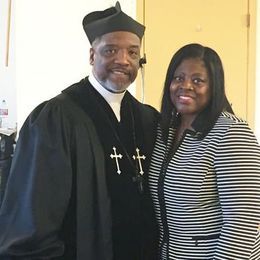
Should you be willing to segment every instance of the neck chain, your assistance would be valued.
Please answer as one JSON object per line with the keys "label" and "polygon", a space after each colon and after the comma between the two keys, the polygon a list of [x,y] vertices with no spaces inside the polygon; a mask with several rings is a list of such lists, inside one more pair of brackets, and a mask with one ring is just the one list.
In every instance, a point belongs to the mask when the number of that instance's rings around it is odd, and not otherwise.
{"label": "neck chain", "polygon": [[[122,142],[120,138],[109,117],[99,102],[96,102],[96,101],[95,97],[94,99],[98,107],[110,128],[115,138],[122,148],[123,151],[126,157],[133,169],[136,175],[132,177],[133,182],[136,182],[138,186],[138,189],[141,194],[143,193],[143,174],[144,174],[141,162],[141,158],[143,161],[146,157],[144,155],[140,156],[140,151],[137,146],[136,132],[136,128],[132,104],[127,100],[128,105],[130,109],[130,114],[132,129],[132,138],[134,146],[136,150],[136,155],[130,156],[125,146]],[[111,152],[115,153],[110,155],[111,159],[115,159],[117,168],[117,173],[121,175],[121,172],[119,166],[119,162],[118,158],[121,159],[122,155],[121,154],[117,155],[116,152],[116,148],[112,146]]]}

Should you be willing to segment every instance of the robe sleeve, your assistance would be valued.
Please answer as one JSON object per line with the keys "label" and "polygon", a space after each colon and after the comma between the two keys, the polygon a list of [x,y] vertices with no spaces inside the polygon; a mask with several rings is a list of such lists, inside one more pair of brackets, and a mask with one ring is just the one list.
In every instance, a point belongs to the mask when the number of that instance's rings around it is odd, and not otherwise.
{"label": "robe sleeve", "polygon": [[223,224],[214,258],[215,260],[230,259],[239,259],[243,260],[256,259],[260,259],[259,243],[260,243],[259,231],[260,215],[260,149],[256,139],[250,128],[244,123],[237,123],[231,126],[220,142],[215,163],[217,175],[217,184],[220,202],[223,214]]}
{"label": "robe sleeve", "polygon": [[66,124],[66,118],[63,114],[60,106],[48,102],[40,105],[32,112],[25,122],[20,132],[14,155],[9,177],[7,184],[5,193],[0,211],[0,259],[6,260],[17,259],[50,259],[62,255],[64,251],[64,246],[58,235],[70,199],[72,180],[72,173],[69,147],[71,142],[70,137],[69,128]]}

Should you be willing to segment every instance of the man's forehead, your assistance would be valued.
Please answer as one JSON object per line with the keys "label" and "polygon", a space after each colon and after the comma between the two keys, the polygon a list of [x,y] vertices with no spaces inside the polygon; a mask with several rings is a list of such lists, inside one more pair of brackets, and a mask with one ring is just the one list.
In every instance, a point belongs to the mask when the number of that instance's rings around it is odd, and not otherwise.
{"label": "man's forehead", "polygon": [[118,32],[113,32],[102,35],[99,42],[103,44],[104,45],[129,45],[133,46],[140,47],[141,43],[141,41],[134,33],[122,31],[116,31]]}

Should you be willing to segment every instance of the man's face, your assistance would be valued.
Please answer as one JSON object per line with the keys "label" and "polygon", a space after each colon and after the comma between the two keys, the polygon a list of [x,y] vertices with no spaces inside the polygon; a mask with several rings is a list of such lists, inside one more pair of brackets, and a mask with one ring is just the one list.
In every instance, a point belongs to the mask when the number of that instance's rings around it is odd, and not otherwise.
{"label": "man's face", "polygon": [[118,31],[116,32],[108,33],[102,36],[94,41],[90,50],[90,64],[93,65],[93,72],[98,81],[102,84],[102,86],[111,92],[118,93],[122,92],[128,88],[128,87],[136,78],[139,67],[140,52],[140,48],[141,42],[137,35],[133,33],[122,31]]}

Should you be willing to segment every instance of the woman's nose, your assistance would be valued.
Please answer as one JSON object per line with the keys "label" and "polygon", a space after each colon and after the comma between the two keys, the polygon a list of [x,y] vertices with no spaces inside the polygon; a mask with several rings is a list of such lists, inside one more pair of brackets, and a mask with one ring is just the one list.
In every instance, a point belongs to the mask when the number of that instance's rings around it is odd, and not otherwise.
{"label": "woman's nose", "polygon": [[182,87],[188,90],[192,90],[193,88],[193,84],[191,79],[185,79],[183,82]]}

